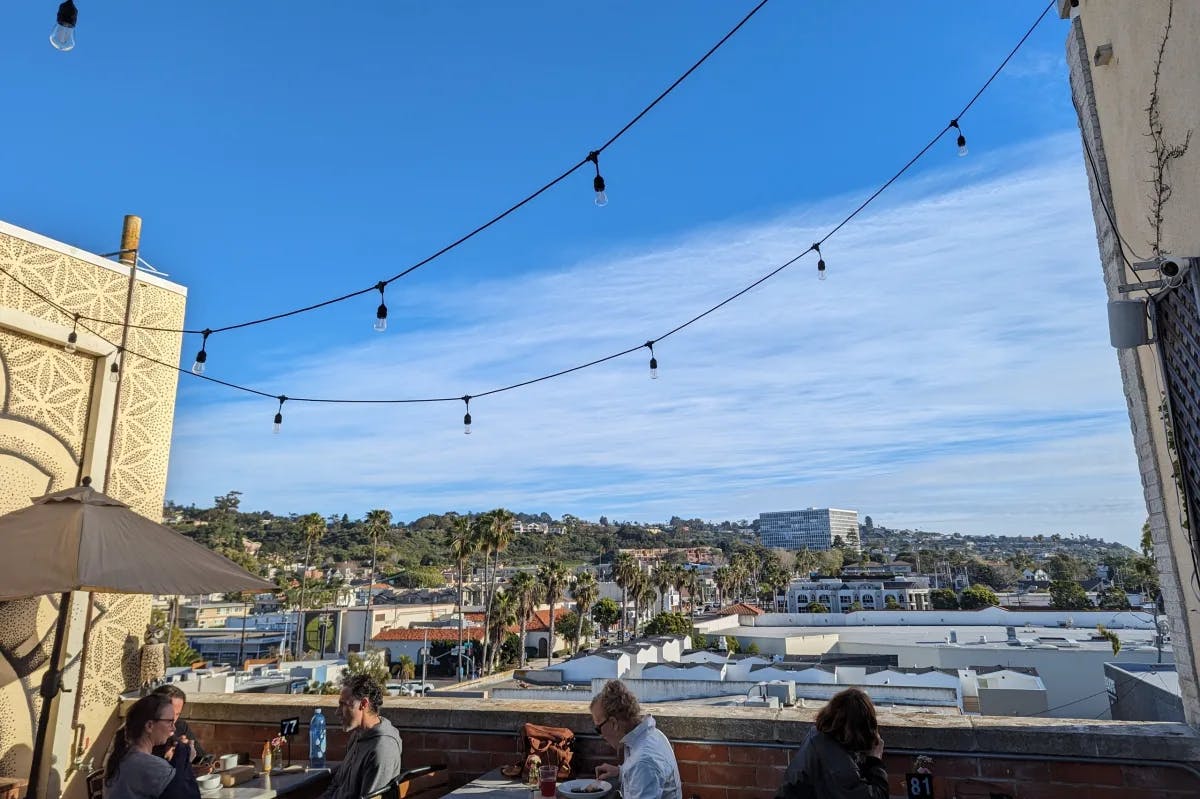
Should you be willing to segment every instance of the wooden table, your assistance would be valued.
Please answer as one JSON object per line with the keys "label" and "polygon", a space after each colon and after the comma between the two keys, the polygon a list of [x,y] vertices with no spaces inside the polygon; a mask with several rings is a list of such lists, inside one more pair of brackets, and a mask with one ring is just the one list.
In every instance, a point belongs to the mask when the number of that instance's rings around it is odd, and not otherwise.
{"label": "wooden table", "polygon": [[450,793],[445,795],[444,799],[467,797],[475,799],[540,799],[540,792],[536,786],[531,787],[513,779],[502,776],[499,769],[495,769]]}
{"label": "wooden table", "polygon": [[201,792],[201,799],[274,799],[303,793],[305,788],[315,787],[319,783],[328,779],[331,772],[331,768],[307,769],[290,773],[278,773],[259,776],[233,787]]}

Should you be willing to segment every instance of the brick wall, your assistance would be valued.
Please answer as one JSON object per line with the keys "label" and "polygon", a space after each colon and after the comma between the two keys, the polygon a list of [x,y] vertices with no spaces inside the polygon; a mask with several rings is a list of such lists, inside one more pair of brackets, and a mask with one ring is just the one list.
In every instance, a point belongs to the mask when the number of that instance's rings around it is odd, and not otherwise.
{"label": "brick wall", "polygon": [[[1200,778],[1174,765],[1200,761],[1200,736],[1184,725],[1096,722],[907,714],[890,715],[881,712],[882,733],[891,748],[886,760],[893,797],[905,797],[903,777],[918,752],[933,755],[937,799],[991,799],[993,794],[1022,799],[1163,797],[1169,799],[1200,796]],[[613,752],[592,731],[592,719],[580,703],[430,698],[424,699],[389,699],[385,713],[402,733],[405,765],[448,764],[451,789],[499,766],[519,761],[517,731],[523,721],[569,727],[577,732],[576,772],[588,775],[598,762],[613,762]],[[789,758],[810,727],[813,711],[797,708],[769,711],[656,704],[653,710],[660,727],[673,742],[687,799],[769,799],[781,782]],[[306,722],[317,705],[332,719],[333,706],[327,697],[202,697],[188,704],[186,713],[205,747],[215,754],[247,752],[256,758],[264,742],[277,731],[277,719],[298,715]],[[330,725],[328,758],[339,760],[345,751],[346,735]],[[302,725],[294,753],[300,759],[307,757],[306,730]]]}

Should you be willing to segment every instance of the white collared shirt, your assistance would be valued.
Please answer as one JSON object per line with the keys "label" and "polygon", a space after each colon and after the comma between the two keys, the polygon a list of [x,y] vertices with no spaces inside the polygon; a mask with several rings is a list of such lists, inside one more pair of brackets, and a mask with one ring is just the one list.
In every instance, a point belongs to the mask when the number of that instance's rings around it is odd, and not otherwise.
{"label": "white collared shirt", "polygon": [[652,716],[647,715],[641,722],[621,739],[624,755],[620,770],[622,799],[682,799],[682,788],[676,759],[670,743],[664,734],[658,730]]}

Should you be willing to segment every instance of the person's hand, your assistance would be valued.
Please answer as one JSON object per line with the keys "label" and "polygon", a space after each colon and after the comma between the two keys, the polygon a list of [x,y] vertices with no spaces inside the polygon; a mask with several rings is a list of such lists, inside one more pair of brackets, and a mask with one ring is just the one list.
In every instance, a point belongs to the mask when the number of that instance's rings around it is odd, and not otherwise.
{"label": "person's hand", "polygon": [[595,774],[597,780],[603,780],[610,781],[618,777],[620,773],[619,767],[613,764],[603,763],[596,767]]}
{"label": "person's hand", "polygon": [[877,734],[872,748],[868,751],[868,755],[877,759],[882,759],[884,747],[884,740]]}

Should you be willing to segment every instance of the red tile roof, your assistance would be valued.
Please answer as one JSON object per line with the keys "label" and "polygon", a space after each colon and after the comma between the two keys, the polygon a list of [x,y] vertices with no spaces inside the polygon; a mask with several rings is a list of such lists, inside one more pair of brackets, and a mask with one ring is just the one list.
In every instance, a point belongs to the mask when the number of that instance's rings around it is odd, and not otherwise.
{"label": "red tile roof", "polygon": [[[536,610],[527,623],[526,632],[549,632],[549,609]],[[484,622],[484,613],[476,612],[468,612],[464,614],[467,620],[480,624]],[[561,607],[555,607],[556,631],[559,622],[570,611]],[[513,625],[509,627],[509,632],[519,632],[519,625]]]}
{"label": "red tile roof", "polygon": [[762,609],[744,602],[741,602],[729,605],[717,611],[718,615],[742,615],[757,616],[766,613]]}

